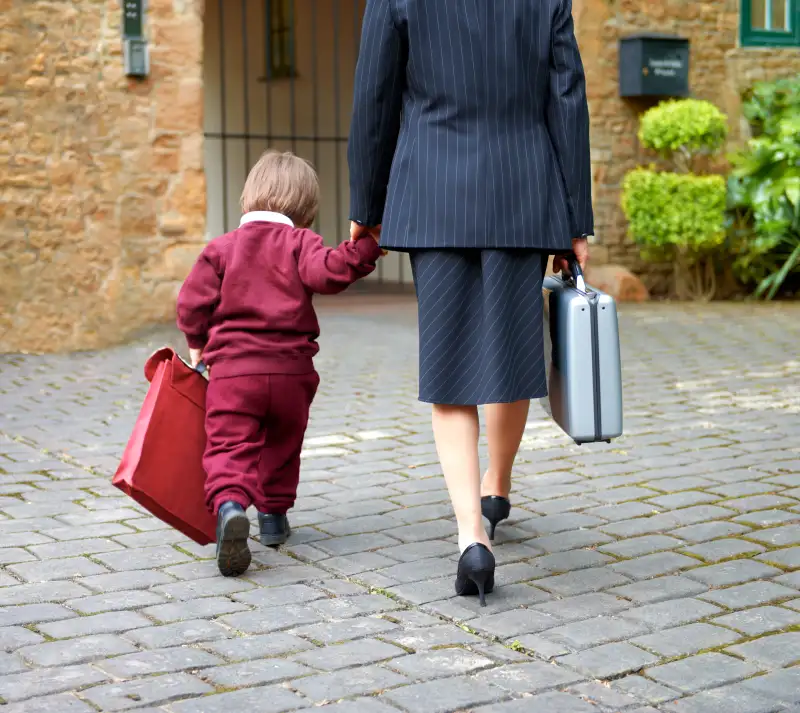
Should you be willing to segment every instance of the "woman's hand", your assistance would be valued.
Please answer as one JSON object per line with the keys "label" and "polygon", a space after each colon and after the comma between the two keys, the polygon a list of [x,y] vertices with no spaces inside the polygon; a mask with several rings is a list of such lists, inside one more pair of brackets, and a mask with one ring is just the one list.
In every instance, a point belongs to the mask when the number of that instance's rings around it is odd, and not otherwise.
{"label": "woman's hand", "polygon": [[[351,241],[355,241],[366,238],[371,238],[380,245],[381,225],[371,227],[363,226],[351,220],[350,229],[350,233]],[[386,250],[382,250],[381,253],[384,256],[388,254]]]}
{"label": "woman's hand", "polygon": [[[582,270],[585,270],[589,257],[589,247],[587,238],[575,238],[572,242],[572,250],[575,255]],[[562,255],[555,255],[553,262],[553,268],[554,272],[569,271],[568,259]]]}

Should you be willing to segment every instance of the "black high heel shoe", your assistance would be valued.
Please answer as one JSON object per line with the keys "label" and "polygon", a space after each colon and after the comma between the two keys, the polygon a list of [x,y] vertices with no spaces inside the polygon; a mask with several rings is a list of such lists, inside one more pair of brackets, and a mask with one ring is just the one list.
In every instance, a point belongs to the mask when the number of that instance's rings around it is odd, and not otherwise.
{"label": "black high heel shoe", "polygon": [[485,594],[493,592],[494,586],[495,559],[490,550],[482,544],[474,543],[465,549],[459,560],[455,585],[455,591],[457,595],[464,596],[479,595],[481,607],[486,607]]}
{"label": "black high heel shoe", "polygon": [[510,514],[511,505],[509,500],[501,496],[485,496],[481,498],[481,505],[482,515],[490,522],[490,530],[489,537],[493,542],[495,535],[495,530],[498,523],[508,518]]}

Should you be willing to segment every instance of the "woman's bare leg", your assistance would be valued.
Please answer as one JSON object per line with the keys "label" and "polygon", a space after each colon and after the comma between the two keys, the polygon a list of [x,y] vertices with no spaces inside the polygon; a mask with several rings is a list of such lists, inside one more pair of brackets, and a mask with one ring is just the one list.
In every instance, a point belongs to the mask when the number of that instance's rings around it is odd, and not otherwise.
{"label": "woman's bare leg", "polygon": [[461,552],[471,544],[477,542],[490,547],[490,543],[483,524],[480,501],[480,467],[478,451],[479,423],[477,406],[434,405],[432,417],[434,435],[438,453],[457,521],[459,536],[459,548]]}
{"label": "woman's bare leg", "polygon": [[512,469],[526,425],[530,402],[526,400],[512,403],[490,404],[485,406],[485,416],[488,440],[489,466],[482,483],[481,493],[484,497],[492,495],[508,498],[510,493]]}

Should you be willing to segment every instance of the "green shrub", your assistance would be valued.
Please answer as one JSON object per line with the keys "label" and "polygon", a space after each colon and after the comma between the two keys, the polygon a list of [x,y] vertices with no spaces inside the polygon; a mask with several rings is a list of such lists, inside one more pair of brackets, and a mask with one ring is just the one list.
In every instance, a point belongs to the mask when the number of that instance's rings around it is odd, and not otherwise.
{"label": "green shrub", "polygon": [[722,176],[701,176],[654,171],[646,168],[637,168],[626,175],[623,183],[622,206],[630,222],[630,233],[635,242],[657,260],[671,257],[676,250],[691,255],[702,255],[717,248],[724,243],[725,229],[726,187]]}
{"label": "green shrub", "polygon": [[640,248],[644,259],[658,261],[672,261],[675,267],[675,289],[680,298],[710,299],[715,292],[716,284],[713,261],[709,258],[725,243],[726,184],[721,176],[701,176],[654,171],[647,168],[637,168],[627,174],[623,182],[622,207],[629,222],[630,235]]}
{"label": "green shrub", "polygon": [[761,133],[730,159],[734,169],[728,183],[728,197],[732,226],[731,237],[735,254],[734,271],[743,283],[757,285],[755,294],[772,300],[791,274],[800,272],[800,80],[787,81],[771,85],[758,85],[746,107],[747,115],[757,119]]}
{"label": "green shrub", "polygon": [[[724,144],[728,133],[727,117],[714,105],[705,101],[690,99],[665,101],[643,114],[638,135],[643,146],[654,150],[663,156],[671,156],[681,164],[685,164],[695,155],[717,153]],[[688,170],[688,165],[680,165],[683,170]]]}

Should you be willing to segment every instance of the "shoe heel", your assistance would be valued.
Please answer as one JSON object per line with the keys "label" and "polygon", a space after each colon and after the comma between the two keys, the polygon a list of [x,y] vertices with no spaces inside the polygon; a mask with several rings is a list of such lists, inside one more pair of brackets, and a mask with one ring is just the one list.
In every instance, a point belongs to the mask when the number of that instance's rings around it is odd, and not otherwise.
{"label": "shoe heel", "polygon": [[481,498],[481,508],[483,517],[489,521],[490,527],[489,537],[490,541],[494,541],[496,527],[502,521],[508,519],[511,507],[508,499],[500,496],[485,496]]}
{"label": "shoe heel", "polygon": [[490,571],[479,571],[468,574],[468,576],[477,587],[480,605],[482,607],[486,607],[486,601],[485,597],[486,583],[491,573]]}

